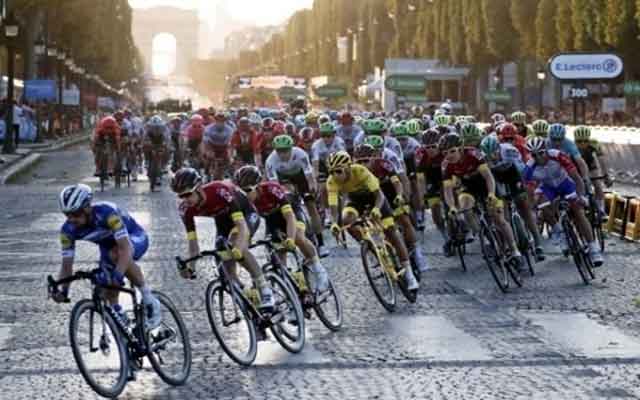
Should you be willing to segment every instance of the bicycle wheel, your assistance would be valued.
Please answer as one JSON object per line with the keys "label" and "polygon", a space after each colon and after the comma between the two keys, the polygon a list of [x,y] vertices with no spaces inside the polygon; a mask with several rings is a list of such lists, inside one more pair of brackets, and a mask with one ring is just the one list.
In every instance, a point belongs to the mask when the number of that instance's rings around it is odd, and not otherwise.
{"label": "bicycle wheel", "polygon": [[223,286],[220,281],[214,280],[209,283],[206,290],[206,307],[208,319],[213,332],[225,353],[238,364],[248,366],[254,362],[257,354],[257,348],[256,327],[239,293],[231,294],[229,286]]}
{"label": "bicycle wheel", "polygon": [[364,269],[368,280],[375,295],[384,308],[390,312],[394,312],[397,300],[393,282],[385,270],[375,251],[372,243],[368,241],[363,241],[361,247],[361,256]]}
{"label": "bicycle wheel", "polygon": [[92,300],[85,299],[77,303],[72,310],[69,328],[70,342],[74,358],[82,375],[89,386],[99,395],[110,398],[116,397],[124,390],[129,374],[129,356],[126,344],[116,324],[108,313],[100,314]]}
{"label": "bicycle wheel", "polygon": [[575,228],[567,216],[562,222],[562,226],[564,230],[568,248],[580,275],[585,285],[590,285],[590,274],[588,271],[587,261],[585,259],[585,255],[583,252],[582,246],[576,233]]}
{"label": "bicycle wheel", "polygon": [[162,310],[162,322],[159,327],[147,332],[147,341],[149,349],[148,356],[150,362],[153,368],[163,381],[169,385],[178,386],[183,385],[189,377],[192,361],[191,346],[187,329],[181,316],[175,306],[167,296],[154,290],[153,294],[160,302]]}
{"label": "bicycle wheel", "polygon": [[479,237],[480,240],[481,250],[486,263],[494,279],[500,290],[504,293],[508,292],[509,284],[509,274],[501,257],[498,249],[496,240],[490,228],[483,226],[481,229]]}
{"label": "bicycle wheel", "polygon": [[[518,287],[522,287],[523,283],[522,278],[519,271],[516,266],[515,261],[509,262],[505,260],[504,265],[512,279]],[[502,234],[499,230],[494,227],[492,227],[493,236],[496,240],[496,245],[498,250],[507,248],[507,245]],[[501,253],[501,257],[504,258],[504,257]]]}
{"label": "bicycle wheel", "polygon": [[274,336],[283,348],[292,353],[298,353],[303,349],[305,341],[305,322],[301,306],[298,298],[284,282],[276,275],[272,273],[266,273],[265,277],[272,287],[275,301],[274,311],[271,317],[271,321],[278,321],[270,327]]}
{"label": "bicycle wheel", "polygon": [[[397,284],[400,290],[407,300],[411,303],[415,303],[417,299],[417,290],[409,290],[407,286],[404,278],[404,274],[398,274]],[[396,271],[400,271],[401,269],[399,260],[391,244],[385,242],[386,251]]]}
{"label": "bicycle wheel", "polygon": [[152,152],[150,157],[149,164],[148,172],[148,176],[150,191],[153,192],[156,184],[157,174],[157,166],[156,157]]}
{"label": "bicycle wheel", "polygon": [[459,257],[463,271],[466,272],[467,268],[465,260],[466,250],[466,244],[463,242],[459,242],[455,245],[457,253]]}
{"label": "bicycle wheel", "polygon": [[603,231],[602,226],[602,222],[603,218],[600,212],[595,204],[591,204],[591,216],[590,220],[592,228],[593,235],[595,239],[599,245],[601,253],[605,251],[605,240]]}
{"label": "bicycle wheel", "polygon": [[122,170],[122,162],[121,158],[118,153],[115,155],[114,168],[114,180],[115,188],[120,188],[121,186]]}
{"label": "bicycle wheel", "polygon": [[[343,306],[340,294],[330,278],[329,279],[329,286],[327,290],[321,293],[314,294],[314,298],[313,309],[320,320],[330,331],[339,331],[343,322]],[[307,284],[311,287],[314,280],[313,275],[308,267],[303,270]]]}

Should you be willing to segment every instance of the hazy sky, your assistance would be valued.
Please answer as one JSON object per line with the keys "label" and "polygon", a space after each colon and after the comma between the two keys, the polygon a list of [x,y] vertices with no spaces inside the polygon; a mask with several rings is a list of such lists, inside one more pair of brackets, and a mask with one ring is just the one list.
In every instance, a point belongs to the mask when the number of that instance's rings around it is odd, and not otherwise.
{"label": "hazy sky", "polygon": [[129,0],[130,5],[135,8],[140,7],[142,8],[160,5],[169,5],[184,8],[196,8],[199,10],[200,18],[205,21],[214,21],[216,7],[218,3],[225,2],[228,10],[234,19],[248,22],[258,25],[263,25],[278,24],[282,22],[294,12],[299,9],[311,7],[313,0]]}

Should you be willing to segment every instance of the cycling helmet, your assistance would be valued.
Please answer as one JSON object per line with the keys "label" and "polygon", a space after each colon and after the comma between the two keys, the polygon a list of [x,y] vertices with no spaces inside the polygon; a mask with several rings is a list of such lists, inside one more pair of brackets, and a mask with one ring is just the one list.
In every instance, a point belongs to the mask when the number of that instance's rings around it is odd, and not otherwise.
{"label": "cycling helmet", "polygon": [[329,112],[329,116],[332,121],[337,121],[340,115],[337,111],[334,110]]}
{"label": "cycling helmet", "polygon": [[319,125],[321,125],[325,123],[330,123],[331,121],[330,115],[324,114],[320,116],[317,121]]}
{"label": "cycling helmet", "polygon": [[368,120],[363,124],[363,128],[367,134],[379,134],[383,133],[386,129],[386,125],[385,122],[381,119],[371,119],[373,120]]}
{"label": "cycling helmet", "polygon": [[493,113],[490,118],[493,124],[496,125],[505,121],[506,121],[506,119],[504,115],[500,113]]}
{"label": "cycling helmet", "polygon": [[226,122],[227,118],[228,118],[226,114],[226,113],[219,111],[214,114],[214,120],[218,122]]}
{"label": "cycling helmet", "polygon": [[482,140],[479,147],[482,152],[487,155],[489,155],[493,154],[499,150],[500,148],[500,144],[497,138],[493,135],[489,135],[482,139]]}
{"label": "cycling helmet", "polygon": [[391,131],[392,136],[399,138],[408,136],[408,131],[405,123],[399,123],[392,126]]}
{"label": "cycling helmet", "polygon": [[533,131],[536,136],[545,137],[547,137],[548,133],[549,125],[547,121],[545,120],[541,120],[541,119],[533,122],[532,127]]}
{"label": "cycling helmet", "polygon": [[261,125],[262,123],[262,119],[259,114],[255,113],[251,113],[249,116],[250,123],[253,125]]}
{"label": "cycling helmet", "polygon": [[335,134],[336,130],[335,126],[332,123],[328,122],[320,125],[319,129],[322,136],[327,136]]}
{"label": "cycling helmet", "polygon": [[582,125],[577,127],[576,127],[574,131],[574,141],[577,142],[585,142],[590,140],[591,135],[591,131],[589,127]]}
{"label": "cycling helmet", "polygon": [[191,193],[195,191],[202,183],[202,178],[198,172],[198,171],[192,168],[182,168],[177,171],[173,178],[171,182],[171,189],[180,196],[181,195]]}
{"label": "cycling helmet", "polygon": [[520,111],[517,111],[511,114],[511,122],[514,124],[524,125],[526,122],[527,117],[525,113]]}
{"label": "cycling helmet", "polygon": [[438,130],[434,129],[429,129],[425,131],[424,131],[422,135],[422,141],[423,145],[427,146],[438,145],[441,137],[442,136]]}
{"label": "cycling helmet", "polygon": [[190,119],[191,124],[196,125],[203,125],[204,123],[204,118],[199,114],[194,114]]}
{"label": "cycling helmet", "polygon": [[513,124],[509,123],[505,123],[500,126],[498,133],[500,135],[500,139],[503,140],[511,139],[515,138],[518,134],[517,128]]}
{"label": "cycling helmet", "polygon": [[315,124],[318,122],[318,118],[319,118],[318,114],[312,111],[311,111],[306,114],[305,119],[306,124]]}
{"label": "cycling helmet", "polygon": [[251,165],[247,165],[242,167],[236,171],[233,178],[233,182],[239,187],[243,189],[257,185],[262,179],[262,175],[260,171],[256,166]]}
{"label": "cycling helmet", "polygon": [[545,150],[546,146],[546,143],[545,139],[537,136],[536,136],[528,138],[525,145],[525,146],[528,151],[532,153],[537,153],[543,150]]}
{"label": "cycling helmet", "polygon": [[271,130],[272,129],[274,124],[274,120],[271,118],[269,117],[262,119],[263,129],[267,130]]}
{"label": "cycling helmet", "polygon": [[422,131],[422,124],[420,120],[418,119],[412,119],[408,121],[407,120],[406,127],[408,135],[413,136],[415,136]]}
{"label": "cycling helmet", "polygon": [[118,123],[114,117],[108,116],[101,119],[98,125],[98,129],[101,131],[110,130],[114,130],[114,131],[119,129],[119,127]]}
{"label": "cycling helmet", "polygon": [[452,148],[458,147],[462,147],[463,143],[462,138],[458,134],[454,133],[450,133],[445,135],[440,139],[439,146],[441,150],[448,150]]}
{"label": "cycling helmet", "polygon": [[434,120],[437,126],[448,126],[450,123],[450,119],[448,115],[440,114],[441,115],[437,115]]}
{"label": "cycling helmet", "polygon": [[422,106],[418,105],[414,105],[411,109],[411,111],[414,117],[421,117],[424,113],[424,109]]}
{"label": "cycling helmet", "polygon": [[377,151],[374,147],[370,145],[365,143],[360,145],[355,149],[355,153],[354,156],[357,162],[358,161],[369,160],[377,155]]}
{"label": "cycling helmet", "polygon": [[59,204],[61,212],[65,214],[73,213],[90,205],[93,195],[92,190],[88,185],[82,184],[75,184],[77,185],[67,186],[62,190],[59,196]]}
{"label": "cycling helmet", "polygon": [[250,125],[250,121],[248,117],[241,117],[238,121],[238,126],[241,126],[246,127]]}
{"label": "cycling helmet", "polygon": [[340,115],[340,120],[341,124],[346,125],[351,125],[354,121],[354,117],[350,112],[346,111]]}
{"label": "cycling helmet", "polygon": [[285,134],[280,134],[274,138],[272,144],[274,149],[279,150],[289,150],[294,146],[294,142],[292,138],[289,136]]}
{"label": "cycling helmet", "polygon": [[443,110],[444,113],[448,115],[451,114],[452,110],[452,107],[450,103],[443,103],[442,105],[441,103],[440,109]]}
{"label": "cycling helmet", "polygon": [[285,130],[286,134],[291,135],[289,136],[295,135],[297,130],[295,125],[291,122],[286,122],[285,125]]}
{"label": "cycling helmet", "polygon": [[479,145],[482,140],[482,131],[474,124],[467,124],[462,126],[461,133],[462,138],[465,146],[476,147]]}
{"label": "cycling helmet", "polygon": [[366,144],[371,145],[374,149],[378,150],[384,147],[384,142],[385,142],[383,137],[378,135],[373,135],[366,137],[364,140],[364,144]]}
{"label": "cycling helmet", "polygon": [[247,117],[249,113],[249,111],[247,107],[240,107],[237,112],[237,116],[241,118],[243,117]]}
{"label": "cycling helmet", "polygon": [[564,125],[563,124],[555,123],[550,126],[548,132],[549,138],[552,140],[564,140],[564,139],[566,135],[566,129]]}
{"label": "cycling helmet", "polygon": [[464,117],[466,122],[469,123],[476,123],[477,121],[475,116],[471,115],[468,115]]}
{"label": "cycling helmet", "polygon": [[346,151],[342,150],[334,153],[329,156],[327,160],[327,167],[330,172],[338,169],[345,168],[349,167],[352,163],[351,157]]}

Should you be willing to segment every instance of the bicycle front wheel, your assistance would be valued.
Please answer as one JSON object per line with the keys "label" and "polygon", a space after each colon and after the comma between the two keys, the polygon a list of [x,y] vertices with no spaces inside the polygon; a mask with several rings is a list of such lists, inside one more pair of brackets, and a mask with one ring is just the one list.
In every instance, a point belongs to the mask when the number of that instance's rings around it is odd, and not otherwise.
{"label": "bicycle front wheel", "polygon": [[272,273],[268,273],[264,276],[271,286],[273,292],[275,303],[274,311],[271,318],[279,321],[270,327],[271,330],[276,339],[284,349],[292,353],[298,353],[303,349],[305,342],[305,322],[302,310],[298,296],[285,284],[281,278]]}
{"label": "bicycle front wheel", "polygon": [[363,265],[367,278],[374,293],[378,300],[387,311],[392,312],[395,310],[397,299],[393,283],[377,254],[372,243],[368,241],[363,241],[361,247],[361,256]]}
{"label": "bicycle front wheel", "polygon": [[562,224],[567,242],[568,247],[582,280],[585,285],[589,285],[591,280],[591,274],[589,270],[588,262],[585,258],[589,256],[583,253],[584,251],[576,233],[575,228],[571,222],[567,219],[565,219]]}
{"label": "bicycle front wheel", "polygon": [[[329,279],[329,286],[327,290],[321,293],[316,293],[314,296],[314,300],[313,307],[316,314],[322,323],[331,331],[339,331],[343,322],[343,306],[340,294],[330,278]],[[306,282],[311,286],[313,278],[312,274],[308,268],[305,268],[304,271]]]}
{"label": "bicycle front wheel", "polygon": [[70,342],[74,358],[82,375],[87,383],[95,392],[104,397],[113,398],[121,394],[125,387],[129,373],[129,360],[127,347],[116,324],[108,313],[101,314],[92,300],[85,299],[77,303],[72,310],[69,328]]}
{"label": "bicycle front wheel", "polygon": [[249,366],[254,362],[257,354],[257,346],[256,329],[253,321],[247,310],[247,306],[242,301],[239,292],[232,295],[230,287],[221,284],[218,280],[211,281],[206,290],[206,309],[210,325],[224,352],[237,363],[244,366]]}
{"label": "bicycle front wheel", "polygon": [[480,240],[481,250],[486,263],[494,279],[500,290],[504,293],[508,292],[509,284],[509,274],[497,247],[497,242],[490,228],[484,227],[481,229]]}
{"label": "bicycle front wheel", "polygon": [[183,385],[189,377],[191,368],[192,360],[191,347],[188,332],[180,314],[175,306],[167,296],[158,292],[153,292],[153,294],[159,301],[161,305],[162,322],[160,326],[147,332],[147,341],[149,348],[148,358],[153,368],[163,381],[169,385],[178,386]]}

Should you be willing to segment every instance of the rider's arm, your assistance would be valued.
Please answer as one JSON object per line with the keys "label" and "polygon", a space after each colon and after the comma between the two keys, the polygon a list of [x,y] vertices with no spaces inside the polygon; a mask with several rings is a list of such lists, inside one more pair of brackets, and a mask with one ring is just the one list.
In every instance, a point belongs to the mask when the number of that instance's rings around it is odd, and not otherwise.
{"label": "rider's arm", "polygon": [[[58,274],[58,280],[71,276],[73,274],[74,254],[75,243],[66,233],[62,232],[60,236],[60,239],[62,251],[62,264],[60,270]],[[63,292],[67,292],[70,284],[68,283],[62,286]]]}
{"label": "rider's arm", "polygon": [[288,203],[281,207],[281,211],[284,218],[286,222],[286,232],[287,238],[294,239],[295,241],[296,233],[296,228],[297,230],[296,223],[297,221],[291,205]]}
{"label": "rider's arm", "polygon": [[244,254],[248,249],[250,233],[242,212],[240,211],[234,211],[231,215],[234,225],[238,232],[238,239],[235,244],[238,249]]}
{"label": "rider's arm", "polygon": [[452,179],[445,180],[443,183],[443,187],[444,195],[445,202],[450,209],[454,209],[456,208],[456,204],[453,192],[453,189],[455,185],[455,181],[454,178],[450,178]]}
{"label": "rider's arm", "polygon": [[485,163],[479,166],[478,170],[482,177],[484,178],[488,194],[495,196],[496,191],[496,187],[495,180],[487,164]]}
{"label": "rider's arm", "polygon": [[578,170],[575,169],[568,171],[569,176],[573,179],[576,185],[576,191],[580,196],[584,196],[585,192],[585,185],[583,180],[581,176],[577,171]]}
{"label": "rider's arm", "polygon": [[589,174],[588,167],[582,156],[578,156],[575,158],[575,162],[577,167],[580,172],[580,176],[585,179],[589,178]]}
{"label": "rider's arm", "polygon": [[117,214],[112,214],[107,218],[106,223],[108,227],[113,233],[117,248],[118,253],[117,266],[117,271],[124,275],[133,262],[133,253],[127,229],[124,224],[121,217]]}
{"label": "rider's arm", "polygon": [[418,174],[417,172],[416,178],[418,193],[419,199],[423,199],[425,195],[426,191],[426,179],[424,173],[419,172]]}
{"label": "rider's arm", "polygon": [[337,223],[339,219],[338,216],[338,198],[339,192],[338,188],[334,182],[332,177],[329,177],[326,183],[327,194],[328,198],[328,203],[331,215],[331,219],[333,223]]}
{"label": "rider's arm", "polygon": [[195,257],[200,254],[200,250],[199,246],[194,217],[192,211],[184,204],[180,204],[180,213],[182,217],[183,222],[186,229],[186,233],[188,245],[189,258]]}
{"label": "rider's arm", "polygon": [[[401,181],[401,177],[395,175],[391,177],[391,182],[393,186],[396,193],[397,194],[402,194],[403,192],[403,182]],[[406,179],[406,174],[405,177]]]}
{"label": "rider's arm", "polygon": [[316,175],[314,174],[314,170],[309,159],[309,157],[302,149],[296,148],[301,154],[301,160],[303,172],[307,181],[309,189],[312,193],[316,193],[317,191]]}

